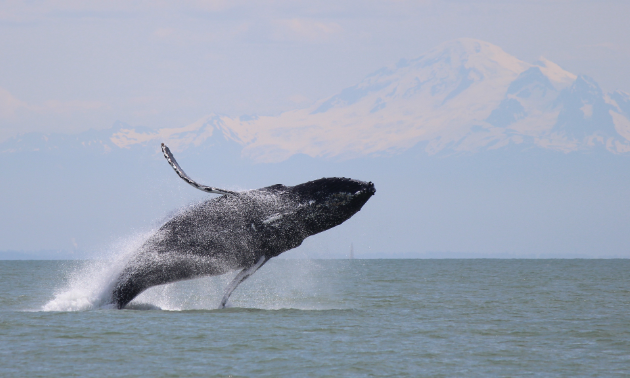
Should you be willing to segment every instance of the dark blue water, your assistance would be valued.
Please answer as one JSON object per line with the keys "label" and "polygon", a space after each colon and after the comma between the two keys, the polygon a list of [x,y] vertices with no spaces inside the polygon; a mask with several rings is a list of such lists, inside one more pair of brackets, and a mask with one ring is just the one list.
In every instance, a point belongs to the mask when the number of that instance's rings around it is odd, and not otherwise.
{"label": "dark blue water", "polygon": [[312,377],[393,376],[532,376],[559,377],[628,376],[630,371],[630,260],[277,260],[273,260],[235,291],[230,308],[217,311],[222,289],[231,277],[200,279],[152,289],[142,295],[126,310],[98,309],[99,285],[106,285],[106,262],[1,261],[0,272],[0,376],[151,376],[162,377],[223,376]]}

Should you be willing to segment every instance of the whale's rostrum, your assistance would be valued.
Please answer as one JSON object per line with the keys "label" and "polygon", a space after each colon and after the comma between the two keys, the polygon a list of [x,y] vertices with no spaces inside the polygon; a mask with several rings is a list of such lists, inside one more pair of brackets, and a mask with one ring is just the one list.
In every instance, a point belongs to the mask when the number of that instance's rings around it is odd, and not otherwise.
{"label": "whale's rostrum", "polygon": [[112,294],[112,301],[118,309],[123,308],[140,293],[153,286],[204,276],[219,275],[235,270],[243,269],[226,288],[220,307],[225,307],[230,295],[238,285],[272,258],[301,244],[305,238],[339,225],[357,213],[375,192],[373,183],[345,178],[324,178],[293,186],[275,185],[254,190],[235,192],[198,184],[183,171],[168,148],[162,144],[164,156],[179,176],[191,186],[206,192],[222,195],[181,209],[161,226],[157,232],[149,237],[133,255],[117,279]]}

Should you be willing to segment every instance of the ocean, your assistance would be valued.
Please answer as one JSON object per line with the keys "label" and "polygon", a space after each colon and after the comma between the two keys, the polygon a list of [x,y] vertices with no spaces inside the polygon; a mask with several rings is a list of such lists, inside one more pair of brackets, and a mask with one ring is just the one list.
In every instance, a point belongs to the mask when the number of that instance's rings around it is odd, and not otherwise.
{"label": "ocean", "polygon": [[361,377],[384,376],[407,377],[531,377],[626,377],[630,375],[630,260],[519,260],[481,259],[411,260],[306,260],[274,259],[234,291],[229,308],[217,310],[223,288],[233,275],[204,278],[153,288],[142,294],[123,311],[102,306],[103,296],[111,285],[111,261],[0,261],[0,377],[74,376],[85,377]]}

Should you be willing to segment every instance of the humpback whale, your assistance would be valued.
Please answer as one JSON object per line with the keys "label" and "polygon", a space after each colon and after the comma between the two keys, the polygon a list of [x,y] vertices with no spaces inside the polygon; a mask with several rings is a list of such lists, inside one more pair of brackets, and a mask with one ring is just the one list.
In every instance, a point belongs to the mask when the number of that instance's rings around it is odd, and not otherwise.
{"label": "humpback whale", "polygon": [[292,186],[278,184],[254,190],[236,192],[203,185],[194,181],[183,171],[166,145],[162,143],[162,152],[173,169],[187,183],[200,190],[222,195],[179,210],[139,247],[120,273],[113,287],[112,303],[120,310],[146,289],[158,285],[205,276],[219,275],[236,270],[241,270],[226,288],[219,308],[225,307],[231,294],[239,284],[263,266],[270,259],[298,246],[309,236],[314,235],[341,224],[359,211],[375,192],[374,183],[345,178],[324,178]]}

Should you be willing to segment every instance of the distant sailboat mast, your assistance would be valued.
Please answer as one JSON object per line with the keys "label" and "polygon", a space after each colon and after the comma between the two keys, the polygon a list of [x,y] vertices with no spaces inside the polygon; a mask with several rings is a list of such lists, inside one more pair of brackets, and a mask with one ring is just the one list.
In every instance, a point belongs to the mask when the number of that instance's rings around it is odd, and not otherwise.
{"label": "distant sailboat mast", "polygon": [[351,242],[350,251],[349,258],[352,259],[354,259],[354,252],[353,245]]}

